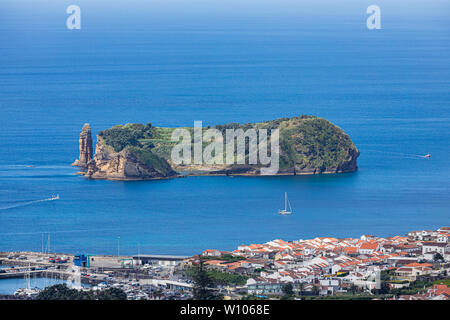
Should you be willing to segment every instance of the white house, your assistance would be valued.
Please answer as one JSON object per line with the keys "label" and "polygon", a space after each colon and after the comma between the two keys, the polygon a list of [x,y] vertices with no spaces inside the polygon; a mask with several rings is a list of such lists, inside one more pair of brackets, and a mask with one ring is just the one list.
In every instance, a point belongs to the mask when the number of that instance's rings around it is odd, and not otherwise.
{"label": "white house", "polygon": [[450,234],[450,227],[442,227],[437,230],[440,232],[445,232]]}
{"label": "white house", "polygon": [[202,255],[205,256],[213,257],[217,257],[221,256],[221,252],[218,250],[212,249],[208,249],[204,251],[203,251]]}
{"label": "white house", "polygon": [[321,289],[319,293],[321,295],[333,295],[336,291],[340,289],[340,280],[336,279],[320,279],[319,282],[321,286]]}
{"label": "white house", "polygon": [[448,243],[438,242],[424,242],[422,248],[422,253],[423,255],[431,253],[439,253],[443,256],[444,256]]}
{"label": "white house", "polygon": [[372,254],[376,251],[379,251],[380,249],[380,245],[376,242],[363,242],[358,249],[358,252],[361,254]]}

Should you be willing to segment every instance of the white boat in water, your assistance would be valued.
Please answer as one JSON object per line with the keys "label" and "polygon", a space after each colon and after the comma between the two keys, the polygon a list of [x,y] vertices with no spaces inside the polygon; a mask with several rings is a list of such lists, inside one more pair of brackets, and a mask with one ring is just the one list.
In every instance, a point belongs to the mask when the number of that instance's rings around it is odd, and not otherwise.
{"label": "white boat in water", "polygon": [[21,296],[34,297],[38,295],[40,291],[40,289],[38,288],[18,288],[14,293],[15,296]]}
{"label": "white boat in water", "polygon": [[51,195],[53,196],[49,199],[52,200],[56,200],[60,199],[59,194],[55,195]]}
{"label": "white boat in water", "polygon": [[24,276],[25,282],[25,288],[21,288],[17,289],[14,293],[14,296],[21,296],[34,297],[38,295],[40,291],[40,289],[36,287],[34,288],[31,287],[31,276],[30,271],[26,271]]}
{"label": "white boat in water", "polygon": [[[278,214],[283,215],[290,215],[292,214],[292,210],[291,205],[288,199],[287,194],[285,191],[285,206],[284,210],[278,210]],[[288,207],[289,205],[289,209],[288,211]]]}

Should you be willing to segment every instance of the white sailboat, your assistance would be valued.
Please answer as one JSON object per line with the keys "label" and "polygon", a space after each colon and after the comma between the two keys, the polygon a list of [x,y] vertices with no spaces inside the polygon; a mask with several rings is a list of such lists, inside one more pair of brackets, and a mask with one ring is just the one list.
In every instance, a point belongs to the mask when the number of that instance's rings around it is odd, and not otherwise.
{"label": "white sailboat", "polygon": [[[283,215],[290,215],[292,214],[292,210],[291,205],[289,201],[287,196],[287,192],[285,192],[285,206],[284,210],[278,210],[278,214]],[[287,208],[289,205],[289,211]]]}
{"label": "white sailboat", "polygon": [[20,288],[15,291],[14,294],[16,296],[23,296],[34,297],[38,295],[40,291],[40,289],[36,287],[34,288],[31,287],[31,274],[30,272],[31,268],[29,265],[29,269],[24,272],[25,286],[24,288]]}

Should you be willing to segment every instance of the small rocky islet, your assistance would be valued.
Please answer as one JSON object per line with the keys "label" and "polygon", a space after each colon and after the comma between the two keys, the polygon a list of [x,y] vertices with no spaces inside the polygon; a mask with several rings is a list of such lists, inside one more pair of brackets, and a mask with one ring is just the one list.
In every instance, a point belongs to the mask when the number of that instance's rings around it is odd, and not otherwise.
{"label": "small rocky islet", "polygon": [[[176,128],[155,127],[150,123],[144,124],[132,124],[120,125],[98,132],[94,155],[93,148],[92,130],[89,124],[85,124],[81,131],[79,141],[79,157],[72,165],[80,167],[80,173],[88,178],[95,179],[122,180],[141,180],[164,179],[189,175],[236,175],[257,176],[261,175],[262,164],[216,164],[212,165],[202,164],[188,164],[176,165],[171,160],[171,151],[178,143],[171,140],[172,133]],[[360,153],[348,135],[341,129],[325,119],[313,116],[302,115],[298,117],[286,118],[263,122],[242,124],[234,123],[212,127],[222,132],[224,137],[226,129],[267,129],[270,135],[270,130],[279,128],[279,169],[276,175],[292,175],[337,173],[352,172],[357,170],[357,159]],[[194,127],[185,127],[188,131],[193,132]],[[203,148],[208,144],[203,143]]]}

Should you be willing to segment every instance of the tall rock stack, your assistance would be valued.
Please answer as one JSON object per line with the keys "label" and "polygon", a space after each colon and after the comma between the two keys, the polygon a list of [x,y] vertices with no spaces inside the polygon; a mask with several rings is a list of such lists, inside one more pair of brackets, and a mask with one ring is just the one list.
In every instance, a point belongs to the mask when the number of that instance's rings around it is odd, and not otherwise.
{"label": "tall rock stack", "polygon": [[92,160],[93,156],[93,149],[91,129],[90,125],[87,123],[84,125],[80,134],[79,143],[79,158],[71,165],[75,166],[79,166],[81,168],[86,168],[90,160]]}

